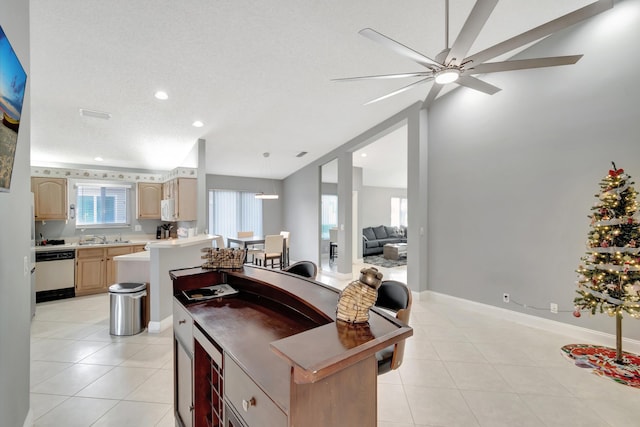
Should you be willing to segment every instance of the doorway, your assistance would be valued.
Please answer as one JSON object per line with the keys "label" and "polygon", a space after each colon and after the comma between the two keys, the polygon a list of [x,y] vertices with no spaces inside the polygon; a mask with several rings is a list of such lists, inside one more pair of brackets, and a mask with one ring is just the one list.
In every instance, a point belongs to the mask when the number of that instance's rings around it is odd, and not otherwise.
{"label": "doorway", "polygon": [[334,159],[321,166],[320,217],[320,248],[319,252],[320,256],[319,263],[321,271],[336,271],[336,261],[339,254],[337,243],[336,232],[338,225],[338,197],[337,182],[338,160]]}
{"label": "doorway", "polygon": [[[353,234],[354,262],[358,261],[368,265],[364,256],[363,228],[384,226],[394,228],[405,234],[408,224],[408,195],[407,191],[408,175],[408,127],[406,121],[371,139],[371,142],[357,149],[353,154],[354,179],[353,184]],[[382,274],[386,277],[391,273],[396,279],[398,274],[406,279],[406,258],[404,268],[394,268]],[[383,257],[383,252],[381,247],[379,257]]]}

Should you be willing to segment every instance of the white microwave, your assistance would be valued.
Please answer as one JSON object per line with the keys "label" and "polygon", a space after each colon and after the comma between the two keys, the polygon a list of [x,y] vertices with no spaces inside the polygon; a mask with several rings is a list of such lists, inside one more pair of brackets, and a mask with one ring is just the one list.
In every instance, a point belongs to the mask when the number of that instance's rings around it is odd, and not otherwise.
{"label": "white microwave", "polygon": [[175,199],[165,199],[161,201],[161,221],[175,221]]}

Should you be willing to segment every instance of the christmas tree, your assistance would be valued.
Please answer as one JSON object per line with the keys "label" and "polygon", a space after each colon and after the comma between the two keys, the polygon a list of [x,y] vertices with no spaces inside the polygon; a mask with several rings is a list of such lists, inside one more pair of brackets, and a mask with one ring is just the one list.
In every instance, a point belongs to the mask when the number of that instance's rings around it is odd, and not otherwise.
{"label": "christmas tree", "polygon": [[635,318],[640,317],[640,223],[637,215],[638,205],[636,199],[638,193],[634,188],[630,176],[613,164],[613,169],[601,180],[598,200],[591,209],[591,224],[587,243],[588,251],[581,259],[584,263],[578,267],[577,296],[574,300],[575,309],[574,316],[580,317],[580,310],[588,310],[591,314],[604,313],[616,318],[617,338],[617,362],[622,362],[621,337],[621,323],[623,312]]}

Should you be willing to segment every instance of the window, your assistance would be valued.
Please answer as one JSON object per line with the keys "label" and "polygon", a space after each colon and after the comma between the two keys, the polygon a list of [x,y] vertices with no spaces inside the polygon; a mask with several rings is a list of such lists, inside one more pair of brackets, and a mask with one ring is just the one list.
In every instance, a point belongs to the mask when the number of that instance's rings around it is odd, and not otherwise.
{"label": "window", "polygon": [[407,199],[405,198],[391,197],[391,220],[390,225],[393,226],[398,227],[402,226],[406,227],[408,223],[407,220]]}
{"label": "window", "polygon": [[209,218],[208,225],[209,233],[224,236],[236,236],[238,231],[253,231],[255,235],[263,235],[262,220],[262,200],[254,198],[256,193],[251,192],[224,190],[209,190]]}
{"label": "window", "polygon": [[323,194],[321,198],[321,239],[325,240],[329,240],[330,237],[329,232],[330,228],[337,227],[338,223],[338,196],[336,195]]}
{"label": "window", "polygon": [[76,185],[76,207],[77,211],[76,228],[91,228],[124,227],[129,226],[129,203],[130,185],[106,183],[86,183]]}

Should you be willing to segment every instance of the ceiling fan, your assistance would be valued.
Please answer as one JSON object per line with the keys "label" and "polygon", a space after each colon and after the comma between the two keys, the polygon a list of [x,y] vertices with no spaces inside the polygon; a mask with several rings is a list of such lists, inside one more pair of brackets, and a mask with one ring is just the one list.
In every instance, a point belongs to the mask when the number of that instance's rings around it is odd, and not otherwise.
{"label": "ceiling fan", "polygon": [[431,104],[446,84],[453,83],[492,95],[502,89],[476,78],[474,75],[488,73],[575,64],[583,55],[560,56],[486,63],[486,61],[519,48],[613,7],[613,0],[600,0],[469,56],[468,52],[499,0],[477,0],[453,45],[448,48],[448,17],[449,1],[445,0],[445,49],[432,59],[370,28],[363,29],[358,33],[425,67],[426,71],[332,79],[336,81],[348,81],[374,79],[387,79],[417,77],[421,79],[390,93],[367,102],[366,105],[388,98],[410,89],[419,84],[433,80],[435,81],[425,100],[427,107]]}

